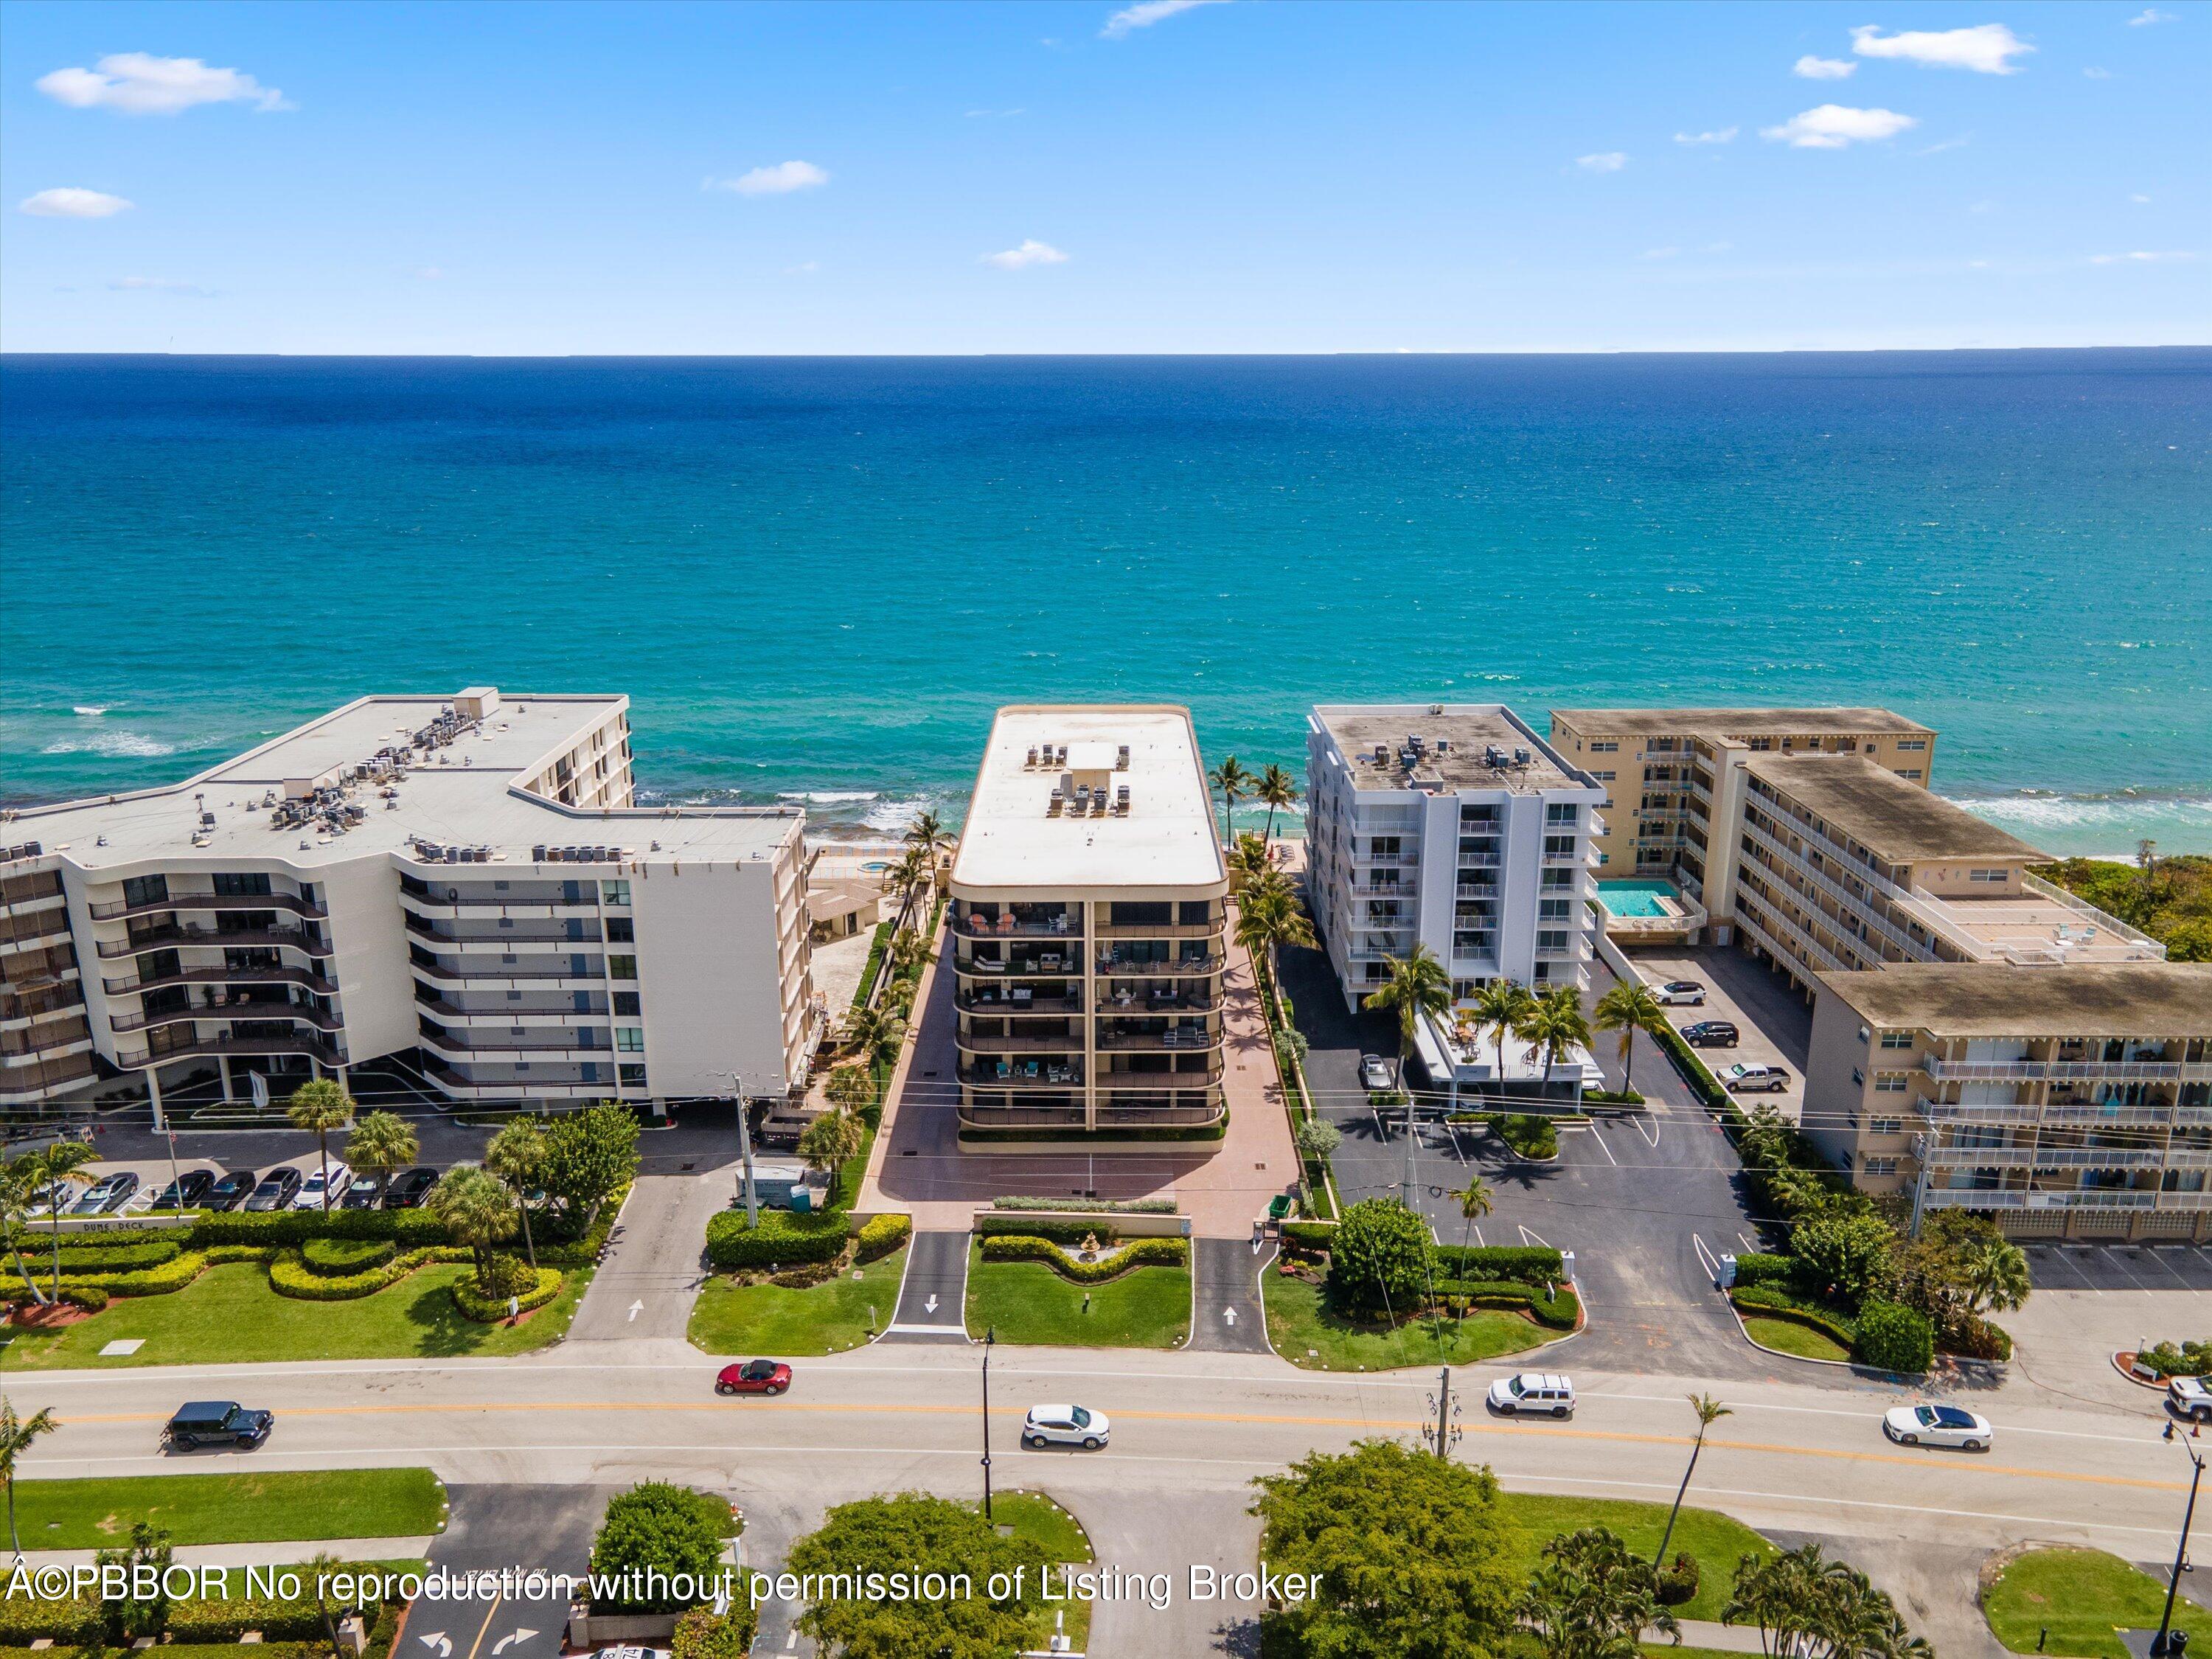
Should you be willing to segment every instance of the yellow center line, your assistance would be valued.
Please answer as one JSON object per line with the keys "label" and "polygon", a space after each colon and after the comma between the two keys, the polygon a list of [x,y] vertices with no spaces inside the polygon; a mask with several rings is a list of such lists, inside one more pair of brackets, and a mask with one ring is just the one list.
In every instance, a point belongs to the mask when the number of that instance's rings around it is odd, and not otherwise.
{"label": "yellow center line", "polygon": [[[882,1414],[969,1417],[974,1407],[908,1402],[842,1403],[762,1399],[736,1407],[689,1402],[544,1401],[438,1404],[398,1403],[296,1407],[283,1413],[285,1418],[398,1414],[611,1413],[813,1413],[844,1416]],[[1431,1427],[1428,1419],[1302,1414],[1241,1413],[1120,1409],[1110,1415],[1127,1420],[1415,1431]],[[1470,1425],[1474,1433],[1501,1436],[1542,1436],[1571,1440],[1661,1446],[1687,1446],[1692,1437],[1516,1421]],[[1705,1449],[1925,1468],[1932,1466],[1927,1455],[1707,1437]],[[1962,1454],[1955,1465],[1960,1471],[2160,1492],[2181,1492],[2184,1482],[2000,1464]],[[166,1422],[162,1413],[72,1414],[67,1424]],[[1018,1407],[1007,1407],[1000,1415],[1016,1415]]]}
{"label": "yellow center line", "polygon": [[469,1650],[467,1659],[477,1659],[477,1653],[492,1621],[503,1601],[503,1592],[496,1593],[488,1609],[483,1621]]}

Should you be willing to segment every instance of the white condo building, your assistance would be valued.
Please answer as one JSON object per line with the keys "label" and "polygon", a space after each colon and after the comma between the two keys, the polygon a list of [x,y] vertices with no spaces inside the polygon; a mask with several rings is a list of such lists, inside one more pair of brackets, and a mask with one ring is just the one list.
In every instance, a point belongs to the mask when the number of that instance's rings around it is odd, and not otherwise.
{"label": "white condo building", "polygon": [[1309,715],[1308,893],[1320,933],[1350,1009],[1387,975],[1386,957],[1405,956],[1418,940],[1447,965],[1459,1001],[1498,977],[1534,987],[1584,983],[1593,948],[1590,873],[1602,786],[1567,763],[1507,708],[1498,705],[1317,705]]}
{"label": "white condo building", "polygon": [[802,1081],[825,1018],[811,983],[801,812],[793,809],[640,809],[632,805],[627,697],[515,696],[477,687],[453,697],[367,696],[177,786],[9,813],[0,843],[0,1109],[46,1110],[220,1084],[227,1098],[243,1097],[247,1070],[268,1074],[276,1094],[305,1078],[384,1059],[428,1092],[460,1103],[726,1097],[775,1097]]}

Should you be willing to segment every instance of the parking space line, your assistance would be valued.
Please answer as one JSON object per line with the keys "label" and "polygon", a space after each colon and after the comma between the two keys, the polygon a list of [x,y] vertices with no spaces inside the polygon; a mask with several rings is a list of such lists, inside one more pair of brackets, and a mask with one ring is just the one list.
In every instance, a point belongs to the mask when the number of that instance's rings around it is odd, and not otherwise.
{"label": "parking space line", "polygon": [[1523,1224],[1518,1226],[1524,1247],[1531,1244],[1543,1248],[1552,1248],[1547,1240]]}
{"label": "parking space line", "polygon": [[[1658,1124],[1654,1121],[1650,1126],[1649,1133],[1644,1137],[1654,1150],[1657,1150],[1660,1144],[1660,1132]],[[1644,1133],[1645,1127],[1643,1117],[1639,1115],[1632,1119],[1640,1134]]]}
{"label": "parking space line", "polygon": [[1758,1253],[1759,1247],[1756,1242],[1739,1231],[1737,1236],[1740,1241],[1747,1253]]}
{"label": "parking space line", "polygon": [[2105,1255],[2111,1259],[2112,1266],[2134,1286],[2148,1293],[2149,1288],[2141,1283],[2127,1267],[2112,1246],[2102,1247]]}
{"label": "parking space line", "polygon": [[1594,1121],[1589,1127],[1589,1133],[1604,1152],[1609,1161],[1615,1168],[1620,1167],[1618,1158],[1613,1155]]}
{"label": "parking space line", "polygon": [[1474,1228],[1474,1234],[1478,1245],[1487,1248],[1480,1226],[1478,1223]]}
{"label": "parking space line", "polygon": [[1693,1246],[1709,1277],[1717,1285],[1721,1276],[1717,1260],[1699,1234],[1692,1232]]}
{"label": "parking space line", "polygon": [[2156,1247],[2148,1247],[2147,1252],[2152,1261],[2171,1274],[2186,1288],[2193,1289],[2185,1278],[2166,1257],[2165,1249]]}

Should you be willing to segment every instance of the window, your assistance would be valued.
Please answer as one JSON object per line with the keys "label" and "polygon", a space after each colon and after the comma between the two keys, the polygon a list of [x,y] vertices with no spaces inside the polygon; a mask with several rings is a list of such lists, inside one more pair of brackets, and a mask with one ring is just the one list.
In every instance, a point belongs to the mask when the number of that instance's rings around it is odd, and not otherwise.
{"label": "window", "polygon": [[1914,1034],[1909,1030],[1884,1030],[1880,1036],[1880,1047],[1885,1049],[1909,1049],[1914,1046]]}
{"label": "window", "polygon": [[1589,774],[1593,778],[1602,782],[1612,782],[1617,779],[1617,772],[1613,770],[1597,770]]}
{"label": "window", "polygon": [[626,1064],[618,1065],[619,1083],[622,1086],[642,1088],[647,1086],[647,1068],[643,1064]]}
{"label": "window", "polygon": [[1872,1133],[1893,1135],[1903,1133],[1903,1120],[1898,1116],[1878,1116],[1872,1117],[1869,1125]]}
{"label": "window", "polygon": [[1550,930],[1540,929],[1536,937],[1537,950],[1563,951],[1569,948],[1569,933],[1565,930]]}
{"label": "window", "polygon": [[1865,1080],[1863,1071],[1860,1068],[1854,1066],[1852,1073],[1852,1082],[1855,1087],[1863,1087]]}
{"label": "window", "polygon": [[1576,848],[1576,838],[1571,836],[1547,835],[1544,843],[1544,854],[1547,858],[1572,857]]}
{"label": "window", "polygon": [[605,905],[628,907],[631,902],[630,883],[627,880],[608,880],[600,882],[601,902]]}
{"label": "window", "polygon": [[1540,885],[1545,891],[1572,888],[1575,881],[1574,872],[1568,868],[1547,869],[1542,872]]}
{"label": "window", "polygon": [[1605,740],[1593,740],[1588,745],[1590,753],[1617,753],[1620,746],[1617,738]]}
{"label": "window", "polygon": [[1572,901],[1568,899],[1544,899],[1540,902],[1540,921],[1565,921],[1571,919]]}
{"label": "window", "polygon": [[1772,747],[1772,738],[1765,737],[1753,737],[1748,740],[1748,749],[1753,751],[1765,751],[1771,750]]}
{"label": "window", "polygon": [[629,917],[608,917],[605,923],[606,938],[609,942],[635,942],[634,921]]}
{"label": "window", "polygon": [[128,878],[124,883],[125,905],[133,908],[165,902],[168,896],[165,875],[157,874]]}
{"label": "window", "polygon": [[1573,803],[1547,803],[1546,820],[1547,825],[1574,826],[1578,821],[1578,807]]}
{"label": "window", "polygon": [[1178,902],[1178,924],[1188,926],[1202,926],[1210,924],[1214,919],[1211,900],[1194,900]]}
{"label": "window", "polygon": [[1896,769],[1896,775],[1909,781],[1919,781],[1923,776],[1923,769],[1913,768],[1911,769]]}
{"label": "window", "polygon": [[617,1026],[614,1032],[616,1048],[619,1052],[641,1053],[644,1048],[642,1027],[627,1026]]}
{"label": "window", "polygon": [[1905,1092],[1908,1086],[1907,1074],[1900,1072],[1876,1073],[1875,1079],[1875,1090],[1878,1092]]}
{"label": "window", "polygon": [[637,976],[637,963],[635,955],[610,955],[607,958],[607,974],[610,978],[618,980],[635,980]]}
{"label": "window", "polygon": [[495,891],[506,891],[510,890],[511,884],[507,879],[495,879],[494,885]]}
{"label": "window", "polygon": [[1377,836],[1370,838],[1369,857],[1374,860],[1394,860],[1401,857],[1401,838],[1395,836]]}
{"label": "window", "polygon": [[216,895],[228,896],[258,896],[270,895],[272,890],[269,875],[264,872],[246,873],[216,872],[212,878],[213,890]]}
{"label": "window", "polygon": [[1899,751],[1923,751],[1927,746],[1926,738],[1899,738],[1896,746]]}
{"label": "window", "polygon": [[618,992],[612,993],[612,1011],[617,1016],[639,1017],[641,1012],[640,994],[635,992]]}
{"label": "window", "polygon": [[2008,878],[2009,872],[2003,868],[1977,869],[1969,870],[1968,876],[1970,882],[2002,884]]}
{"label": "window", "polygon": [[1899,1160],[1894,1157],[1870,1157],[1866,1160],[1864,1173],[1869,1176],[1893,1176],[1898,1172]]}

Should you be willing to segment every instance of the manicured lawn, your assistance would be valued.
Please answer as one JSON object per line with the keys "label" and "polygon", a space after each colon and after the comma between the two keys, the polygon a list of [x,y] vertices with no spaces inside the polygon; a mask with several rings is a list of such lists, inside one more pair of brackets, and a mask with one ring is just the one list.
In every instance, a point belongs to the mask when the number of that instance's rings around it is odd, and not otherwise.
{"label": "manicured lawn", "polygon": [[1850,1358],[1849,1352],[1824,1333],[1797,1322],[1746,1312],[1741,1315],[1746,1330],[1755,1344],[1780,1352],[1812,1359],[1844,1361]]}
{"label": "manicured lawn", "polygon": [[[1595,1526],[1608,1527],[1634,1552],[1650,1559],[1657,1549],[1669,1510],[1668,1504],[1509,1492],[1503,1496],[1506,1512],[1522,1529],[1522,1548],[1515,1565],[1522,1580],[1539,1562],[1541,1547],[1553,1536]],[[1692,1601],[1671,1609],[1678,1619],[1717,1620],[1731,1592],[1737,1563],[1747,1553],[1771,1554],[1775,1547],[1753,1530],[1723,1514],[1685,1504],[1678,1519],[1668,1555],[1687,1553],[1700,1563],[1699,1589]]]}
{"label": "manicured lawn", "polygon": [[1447,1317],[1441,1322],[1442,1344],[1430,1322],[1424,1320],[1393,1330],[1346,1321],[1328,1307],[1322,1288],[1304,1279],[1270,1272],[1262,1276],[1268,1335],[1280,1357],[1307,1369],[1370,1371],[1417,1365],[1473,1363],[1531,1348],[1566,1333],[1552,1333],[1515,1313],[1476,1310],[1461,1321]]}
{"label": "manicured lawn", "polygon": [[795,1289],[766,1284],[740,1285],[722,1276],[711,1279],[695,1304],[688,1333],[692,1343],[712,1355],[808,1357],[830,1354],[862,1344],[892,1318],[907,1252],[903,1247],[880,1260],[811,1288]]}
{"label": "manicured lawn", "polygon": [[[2088,1549],[2045,1548],[2028,1552],[2010,1562],[1984,1598],[1984,1611],[1991,1631],[2004,1647],[2015,1652],[2126,1659],[2127,1651],[2115,1627],[2156,1630],[2166,1591],[2165,1583],[2112,1555]],[[2212,1648],[2212,1616],[2184,1595],[2175,1599],[2175,1626],[2190,1632],[2192,1648]],[[2049,1639],[2039,1649],[2039,1637],[2047,1628]]]}
{"label": "manicured lawn", "polygon": [[[1072,1515],[1041,1495],[1022,1492],[997,1494],[993,1505],[994,1523],[1001,1528],[1012,1527],[1012,1535],[1033,1545],[1052,1562],[1090,1564],[1096,1559],[1088,1535]],[[1091,1603],[1072,1599],[1047,1612],[1048,1632],[1053,1610],[1065,1613],[1064,1628],[1077,1652],[1087,1651]]]}
{"label": "manicured lawn", "polygon": [[[51,1334],[18,1332],[0,1355],[0,1370],[351,1358],[507,1355],[542,1348],[565,1333],[592,1270],[569,1269],[561,1296],[515,1326],[477,1324],[459,1314],[447,1287],[472,1270],[462,1264],[429,1266],[373,1296],[350,1301],[313,1302],[279,1296],[269,1287],[265,1267],[242,1263],[211,1267],[185,1289],[170,1295],[120,1298],[98,1316]],[[132,1355],[102,1357],[100,1348],[116,1340],[136,1339],[143,1343]]]}
{"label": "manicured lawn", "polygon": [[444,1488],[427,1468],[22,1480],[15,1486],[19,1527],[27,1548],[88,1549],[126,1541],[132,1524],[144,1519],[167,1529],[177,1545],[429,1535],[441,1529],[445,1513]]}
{"label": "manicured lawn", "polygon": [[[978,1337],[991,1328],[1003,1342],[1092,1347],[1173,1347],[1185,1338],[1189,1326],[1192,1286],[1188,1269],[1170,1267],[1141,1267],[1104,1284],[1086,1287],[1071,1283],[1042,1262],[982,1262],[979,1244],[971,1244],[965,1315],[969,1335]],[[1087,1289],[1090,1311],[1083,1310]]]}

